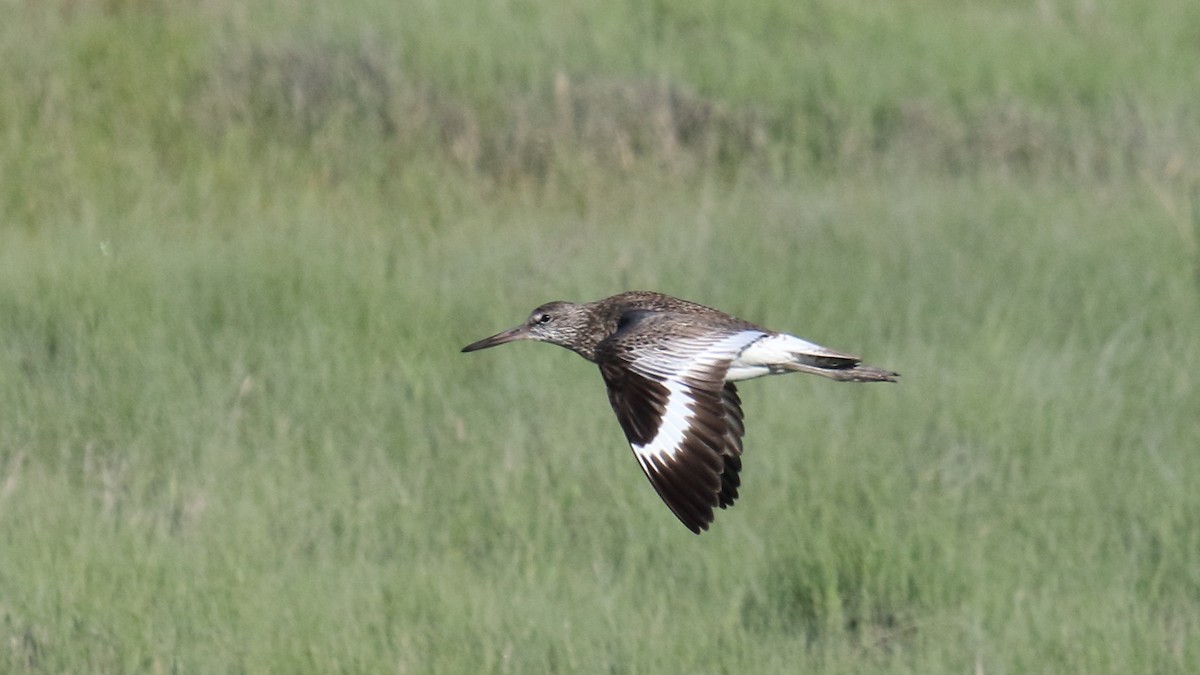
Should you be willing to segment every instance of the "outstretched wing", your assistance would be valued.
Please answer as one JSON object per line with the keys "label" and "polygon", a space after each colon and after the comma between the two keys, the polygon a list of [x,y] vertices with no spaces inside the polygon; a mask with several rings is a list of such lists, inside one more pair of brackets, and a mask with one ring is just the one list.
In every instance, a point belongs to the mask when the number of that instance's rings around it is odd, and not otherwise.
{"label": "outstretched wing", "polygon": [[607,386],[610,403],[643,471],[671,511],[693,532],[705,531],[713,519],[713,508],[730,506],[737,496],[743,428],[740,401],[734,386],[724,381],[729,364],[749,345],[767,335],[763,331],[735,326],[725,330],[691,324],[688,315],[635,310],[623,315],[618,330],[599,344],[596,359]]}

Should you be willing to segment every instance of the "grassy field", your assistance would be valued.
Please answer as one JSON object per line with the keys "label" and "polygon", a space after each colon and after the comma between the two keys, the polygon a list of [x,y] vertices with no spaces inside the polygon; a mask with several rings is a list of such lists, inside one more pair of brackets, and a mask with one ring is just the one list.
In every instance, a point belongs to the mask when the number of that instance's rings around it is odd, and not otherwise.
{"label": "grassy field", "polygon": [[[1200,89],[1200,4],[1192,2],[720,2],[231,2],[5,0],[0,28],[0,507],[0,671],[18,673],[541,673],[1140,673],[1200,672]],[[524,344],[463,356],[460,346],[513,324],[546,299],[588,300],[640,287],[701,301],[903,372],[899,386],[852,386],[796,376],[743,385],[748,432],[741,501],[698,538],[676,522],[636,467],[593,367],[562,349]]]}

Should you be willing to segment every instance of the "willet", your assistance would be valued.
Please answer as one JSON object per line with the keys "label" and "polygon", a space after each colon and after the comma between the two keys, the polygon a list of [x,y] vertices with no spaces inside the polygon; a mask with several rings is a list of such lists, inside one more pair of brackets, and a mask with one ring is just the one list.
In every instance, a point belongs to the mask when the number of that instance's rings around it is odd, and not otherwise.
{"label": "willet", "polygon": [[861,363],[858,357],[832,350],[797,337],[756,326],[712,308],[653,292],[634,290],[591,303],[551,302],[537,307],[523,324],[466,346],[465,353],[518,340],[534,340],[560,345],[597,364],[607,387],[609,401],[643,471],[665,503],[685,526],[698,534],[709,527],[716,507],[727,508],[738,496],[744,426],[740,400],[734,382],[767,375],[801,371],[840,381],[869,382],[895,382],[898,373]]}

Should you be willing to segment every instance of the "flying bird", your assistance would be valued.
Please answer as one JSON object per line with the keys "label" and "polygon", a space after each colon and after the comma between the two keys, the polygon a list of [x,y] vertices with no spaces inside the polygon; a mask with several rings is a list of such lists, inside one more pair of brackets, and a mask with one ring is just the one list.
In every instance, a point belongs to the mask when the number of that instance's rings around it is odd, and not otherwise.
{"label": "flying bird", "polygon": [[738,496],[744,428],[741,402],[734,382],[770,375],[793,372],[810,373],[838,381],[895,383],[898,373],[861,363],[859,357],[829,349],[792,335],[766,329],[706,306],[650,291],[630,291],[589,303],[554,301],[535,308],[523,324],[463,347],[465,353],[520,340],[534,340],[562,346],[597,364],[607,387],[609,401],[641,467],[662,500],[685,526],[698,535],[712,524],[715,507],[729,508]]}

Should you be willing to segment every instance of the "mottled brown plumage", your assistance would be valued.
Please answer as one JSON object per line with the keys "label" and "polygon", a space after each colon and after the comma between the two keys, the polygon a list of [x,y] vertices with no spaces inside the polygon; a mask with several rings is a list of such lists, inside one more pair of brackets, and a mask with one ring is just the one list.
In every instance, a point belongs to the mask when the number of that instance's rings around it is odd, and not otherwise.
{"label": "mottled brown plumage", "polygon": [[713,509],[730,507],[738,496],[744,422],[735,381],[784,372],[808,372],[841,381],[895,381],[897,373],[861,364],[858,357],[831,350],[787,334],[767,330],[709,307],[653,292],[635,290],[590,303],[550,302],[536,308],[522,325],[465,346],[464,353],[526,338],[564,346],[598,365],[607,387],[610,403],[641,467],[664,502],[688,528],[697,533],[707,529],[713,518]]}

